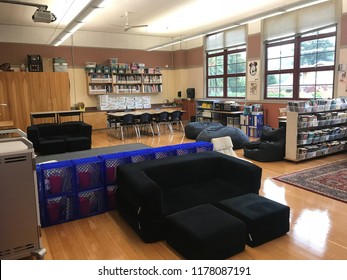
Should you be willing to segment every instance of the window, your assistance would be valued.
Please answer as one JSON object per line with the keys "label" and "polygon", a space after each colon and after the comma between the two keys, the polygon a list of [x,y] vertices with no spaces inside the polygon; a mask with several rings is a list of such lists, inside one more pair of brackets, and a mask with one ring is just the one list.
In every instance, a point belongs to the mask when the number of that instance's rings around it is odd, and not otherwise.
{"label": "window", "polygon": [[205,40],[206,62],[206,93],[207,97],[218,98],[244,98],[246,94],[246,26],[240,26],[238,27],[229,29],[225,31],[206,36]]}
{"label": "window", "polygon": [[246,95],[246,51],[245,46],[219,51],[208,52],[206,56],[207,60],[207,97],[234,98],[244,98]]}
{"label": "window", "polygon": [[336,26],[324,28],[314,32],[305,33],[297,36],[279,40],[271,41],[266,43],[265,88],[265,98],[301,99],[324,98],[333,98],[333,92],[335,62],[336,30]]}

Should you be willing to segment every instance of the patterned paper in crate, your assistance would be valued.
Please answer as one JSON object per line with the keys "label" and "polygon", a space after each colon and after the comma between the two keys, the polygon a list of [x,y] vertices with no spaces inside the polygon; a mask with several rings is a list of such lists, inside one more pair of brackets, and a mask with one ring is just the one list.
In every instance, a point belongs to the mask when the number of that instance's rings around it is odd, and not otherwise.
{"label": "patterned paper in crate", "polygon": [[69,161],[60,161],[62,162],[57,162],[44,164],[40,164],[40,175],[39,173],[40,179],[39,188],[42,187],[44,192],[44,197],[47,198],[57,196],[59,196],[63,194],[74,193],[75,189],[74,187],[73,168],[73,164]]}
{"label": "patterned paper in crate", "polygon": [[44,204],[44,221],[41,221],[43,226],[48,226],[65,222],[70,221],[75,219],[75,195],[67,195],[51,198],[46,200]]}
{"label": "patterned paper in crate", "polygon": [[131,162],[131,160],[130,156],[128,152],[121,152],[119,153],[103,155],[100,155],[99,158],[101,158],[103,162],[104,174],[104,181],[106,185],[114,185],[116,184],[117,176],[117,168],[119,165],[126,164]]}
{"label": "patterned paper in crate", "polygon": [[88,190],[90,191],[79,192],[77,196],[77,217],[80,218],[99,214],[105,212],[105,203],[105,188],[97,188],[99,189]]}
{"label": "patterned paper in crate", "polygon": [[101,158],[97,157],[92,157],[88,158],[85,158],[72,161],[74,165],[75,169],[75,178],[76,186],[77,190],[83,190],[93,188],[102,187],[104,184],[103,166],[103,162]]}

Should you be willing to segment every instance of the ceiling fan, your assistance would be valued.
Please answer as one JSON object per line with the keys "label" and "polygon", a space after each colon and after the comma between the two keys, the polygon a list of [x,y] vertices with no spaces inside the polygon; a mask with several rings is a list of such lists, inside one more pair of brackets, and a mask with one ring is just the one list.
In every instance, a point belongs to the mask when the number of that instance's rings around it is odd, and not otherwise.
{"label": "ceiling fan", "polygon": [[139,25],[130,25],[129,22],[129,15],[132,13],[126,11],[124,16],[126,21],[125,20],[125,25],[123,26],[115,25],[121,27],[125,30],[123,31],[127,31],[131,29],[136,28],[148,27],[148,25],[147,24]]}

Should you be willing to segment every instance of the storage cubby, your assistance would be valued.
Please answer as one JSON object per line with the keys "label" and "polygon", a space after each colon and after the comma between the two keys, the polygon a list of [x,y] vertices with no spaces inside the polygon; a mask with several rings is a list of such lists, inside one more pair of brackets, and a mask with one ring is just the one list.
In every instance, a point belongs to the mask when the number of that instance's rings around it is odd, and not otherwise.
{"label": "storage cubby", "polygon": [[176,156],[176,148],[175,150],[174,146],[165,146],[163,147],[158,147],[154,149],[155,160],[156,159],[166,158],[169,157]]}
{"label": "storage cubby", "polygon": [[131,162],[131,158],[128,152],[121,152],[119,153],[103,155],[98,156],[103,160],[104,176],[105,185],[107,186],[112,185],[116,185],[117,175],[117,168],[119,165],[126,164]]}
{"label": "storage cubby", "polygon": [[146,149],[136,150],[128,152],[130,157],[131,163],[135,163],[144,161],[148,160],[152,160],[155,159],[155,155],[154,150],[149,148],[150,149]]}
{"label": "storage cubby", "polygon": [[240,116],[240,124],[241,128],[245,134],[251,137],[259,138],[261,133],[262,128],[264,124],[264,116],[263,112],[250,112],[246,115],[244,115],[244,114]]}
{"label": "storage cubby", "polygon": [[44,211],[43,215],[44,215],[42,223],[43,226],[49,226],[74,220],[75,218],[75,197],[74,193],[69,195],[58,196],[53,198],[47,199],[44,202]]}
{"label": "storage cubby", "polygon": [[196,121],[202,121],[200,122],[207,121],[213,121],[213,111],[215,107],[215,101],[213,100],[205,100],[201,99],[203,100],[196,100]]}
{"label": "storage cubby", "polygon": [[69,161],[62,161],[60,162],[56,162],[44,164],[40,165],[38,176],[39,186],[39,193],[42,192],[41,196],[45,199],[52,197],[59,196],[65,194],[74,193],[75,190],[74,185],[74,178],[73,173],[74,175],[73,164]]}
{"label": "storage cubby", "polygon": [[103,213],[106,209],[106,207],[105,188],[96,188],[98,189],[93,189],[88,191],[78,192],[77,195],[77,209],[77,218],[82,218],[86,217]]}
{"label": "storage cubby", "polygon": [[116,196],[117,186],[115,185],[111,185],[113,186],[107,186],[106,189],[106,210],[115,210],[116,208]]}
{"label": "storage cubby", "polygon": [[102,187],[104,185],[103,162],[99,157],[92,157],[88,158],[85,158],[74,160],[72,162],[74,166],[74,170],[75,180],[76,191],[86,190],[86,189]]}

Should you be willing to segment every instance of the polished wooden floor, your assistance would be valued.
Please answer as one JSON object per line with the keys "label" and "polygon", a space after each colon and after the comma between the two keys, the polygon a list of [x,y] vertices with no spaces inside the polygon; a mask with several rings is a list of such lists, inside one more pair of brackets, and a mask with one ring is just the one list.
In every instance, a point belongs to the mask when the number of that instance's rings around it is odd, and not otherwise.
{"label": "polished wooden floor", "polygon": [[[245,251],[229,258],[235,260],[333,260],[347,259],[347,204],[271,179],[282,174],[312,167],[347,158],[347,153],[342,153],[295,164],[287,161],[265,163],[253,162],[263,168],[261,195],[287,205],[291,208],[290,223],[290,232],[286,235],[270,242],[254,248],[246,246]],[[145,244],[124,221],[116,211],[111,211],[103,214],[41,229],[43,245],[47,250],[46,259],[73,260],[172,260],[183,259],[180,255],[167,245],[165,241]],[[107,135],[106,131],[93,131],[93,147],[99,147],[132,143],[142,143],[154,147],[192,141],[185,138],[181,132],[176,132],[172,135],[165,133],[158,137],[145,136],[141,139],[127,138],[123,141]],[[236,150],[237,154],[242,157],[242,150]]]}

